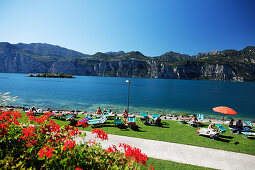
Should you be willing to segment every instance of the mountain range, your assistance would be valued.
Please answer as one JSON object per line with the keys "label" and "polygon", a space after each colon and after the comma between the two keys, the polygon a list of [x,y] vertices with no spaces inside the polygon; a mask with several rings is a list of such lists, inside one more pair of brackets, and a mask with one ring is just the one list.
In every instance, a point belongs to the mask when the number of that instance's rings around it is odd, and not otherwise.
{"label": "mountain range", "polygon": [[242,81],[255,81],[255,46],[249,46],[239,51],[233,49],[229,49],[221,51],[214,50],[207,53],[199,53],[193,56],[178,53],[171,51],[156,57],[150,57],[143,55],[140,51],[125,52],[121,51],[115,52],[109,52],[105,53],[99,52],[93,55],[84,54],[76,51],[67,49],[59,46],[42,43],[36,43],[26,44],[22,43],[16,44],[11,44],[7,42],[0,42],[0,72],[5,73],[61,73],[77,75],[94,76],[128,77],[152,78],[175,79],[206,80]]}

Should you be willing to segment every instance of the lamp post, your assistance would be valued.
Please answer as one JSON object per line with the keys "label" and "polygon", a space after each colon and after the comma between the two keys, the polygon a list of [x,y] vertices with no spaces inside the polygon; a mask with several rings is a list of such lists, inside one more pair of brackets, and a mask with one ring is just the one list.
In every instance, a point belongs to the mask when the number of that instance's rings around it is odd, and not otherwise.
{"label": "lamp post", "polygon": [[126,80],[126,83],[128,83],[128,101],[127,108],[127,112],[129,112],[129,92],[130,84],[130,80]]}

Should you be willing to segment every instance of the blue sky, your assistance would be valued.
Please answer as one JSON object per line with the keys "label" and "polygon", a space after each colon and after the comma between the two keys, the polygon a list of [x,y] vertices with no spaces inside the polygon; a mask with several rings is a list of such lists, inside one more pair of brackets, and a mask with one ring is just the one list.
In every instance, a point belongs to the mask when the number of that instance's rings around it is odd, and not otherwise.
{"label": "blue sky", "polygon": [[173,51],[192,55],[201,52],[207,52],[215,49],[219,50],[228,49],[241,49],[249,45],[255,45],[255,1],[251,0],[89,0],[37,0],[0,0],[0,41],[14,43],[24,42],[25,43],[40,42],[58,45],[88,54],[93,54],[97,52],[117,51],[121,50],[126,51],[139,51],[148,56],[155,56],[160,55],[168,51]]}

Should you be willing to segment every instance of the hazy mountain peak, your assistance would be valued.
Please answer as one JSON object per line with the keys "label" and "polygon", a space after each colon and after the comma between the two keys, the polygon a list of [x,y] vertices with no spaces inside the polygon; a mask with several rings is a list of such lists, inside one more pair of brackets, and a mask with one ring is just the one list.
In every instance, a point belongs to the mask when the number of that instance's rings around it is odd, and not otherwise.
{"label": "hazy mountain peak", "polygon": [[72,50],[70,50],[66,48],[55,45],[53,45],[45,43],[35,43],[27,44],[23,43],[14,44],[14,45],[24,52],[28,53],[35,56],[48,56],[62,58],[80,58],[87,57],[88,55]]}

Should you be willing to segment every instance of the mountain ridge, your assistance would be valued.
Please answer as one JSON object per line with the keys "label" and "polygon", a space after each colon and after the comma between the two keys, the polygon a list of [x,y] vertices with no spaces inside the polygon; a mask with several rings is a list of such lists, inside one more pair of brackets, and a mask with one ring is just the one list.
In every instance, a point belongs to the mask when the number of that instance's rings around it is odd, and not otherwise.
{"label": "mountain ridge", "polygon": [[95,76],[129,77],[161,78],[172,79],[189,79],[198,80],[202,79],[209,80],[240,81],[255,81],[255,46],[248,46],[241,50],[229,50],[229,49],[221,51],[214,50],[207,53],[198,53],[199,55],[191,56],[187,54],[182,54],[171,51],[155,57],[149,57],[144,55],[138,51],[125,52],[121,51],[117,52],[109,52],[105,53],[99,52],[92,55],[85,54],[72,50],[67,49],[59,46],[42,43],[22,44],[24,43],[15,44],[11,44],[7,42],[0,42],[0,60],[2,61],[0,64],[0,72],[23,73],[61,73],[78,75]]}

